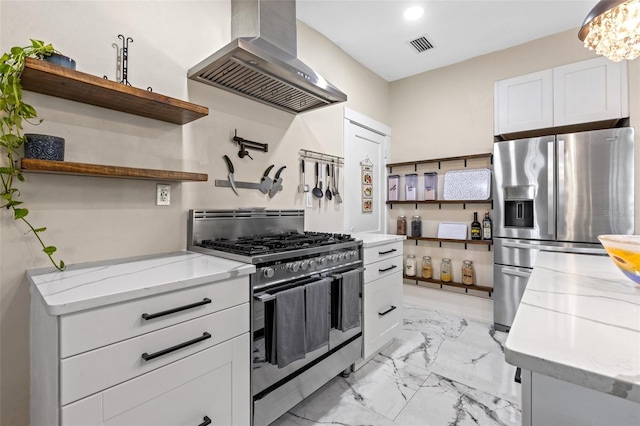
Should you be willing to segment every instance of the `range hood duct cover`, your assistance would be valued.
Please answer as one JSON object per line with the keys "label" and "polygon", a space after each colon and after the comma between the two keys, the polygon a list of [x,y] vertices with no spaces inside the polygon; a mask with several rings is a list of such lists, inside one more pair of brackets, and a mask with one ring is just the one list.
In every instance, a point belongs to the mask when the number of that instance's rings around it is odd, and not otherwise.
{"label": "range hood duct cover", "polygon": [[296,9],[295,0],[231,0],[233,41],[189,70],[188,78],[223,89],[294,114],[348,100],[346,95],[319,75],[297,58]]}

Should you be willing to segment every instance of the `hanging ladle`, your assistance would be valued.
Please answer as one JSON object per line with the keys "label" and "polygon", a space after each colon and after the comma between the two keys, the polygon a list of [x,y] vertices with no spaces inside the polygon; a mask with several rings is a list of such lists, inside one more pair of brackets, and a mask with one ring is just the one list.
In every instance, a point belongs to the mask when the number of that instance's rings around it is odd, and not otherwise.
{"label": "hanging ladle", "polygon": [[332,193],[330,189],[330,167],[328,163],[326,166],[327,175],[326,180],[327,185],[327,189],[325,193],[325,195],[328,200],[332,200]]}
{"label": "hanging ladle", "polygon": [[319,187],[318,179],[319,173],[319,164],[320,163],[316,162],[315,167],[315,186],[313,190],[312,189],[312,194],[317,198],[322,198],[323,196],[323,192]]}

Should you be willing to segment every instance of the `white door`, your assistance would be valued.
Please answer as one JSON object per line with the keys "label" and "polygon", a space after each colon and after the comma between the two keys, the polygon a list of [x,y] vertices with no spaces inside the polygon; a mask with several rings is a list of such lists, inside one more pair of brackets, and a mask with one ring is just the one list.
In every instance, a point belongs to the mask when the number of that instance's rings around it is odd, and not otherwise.
{"label": "white door", "polygon": [[[344,150],[345,160],[344,172],[341,180],[344,187],[344,194],[343,199],[345,216],[344,221],[346,233],[363,232],[386,233],[386,154],[390,138],[390,128],[367,117],[345,108],[345,146]],[[368,161],[372,166],[371,198],[365,198],[363,190],[363,176],[361,163]],[[364,207],[364,201],[371,201],[371,210]]]}

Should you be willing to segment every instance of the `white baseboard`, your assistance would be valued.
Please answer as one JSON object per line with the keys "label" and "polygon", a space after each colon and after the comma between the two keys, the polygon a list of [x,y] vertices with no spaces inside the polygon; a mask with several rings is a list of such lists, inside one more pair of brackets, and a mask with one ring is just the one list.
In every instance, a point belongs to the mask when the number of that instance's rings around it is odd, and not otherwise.
{"label": "white baseboard", "polygon": [[487,323],[493,323],[493,300],[484,298],[461,294],[408,284],[403,284],[403,299],[405,303],[416,306],[421,306],[463,317],[468,319],[472,319]]}

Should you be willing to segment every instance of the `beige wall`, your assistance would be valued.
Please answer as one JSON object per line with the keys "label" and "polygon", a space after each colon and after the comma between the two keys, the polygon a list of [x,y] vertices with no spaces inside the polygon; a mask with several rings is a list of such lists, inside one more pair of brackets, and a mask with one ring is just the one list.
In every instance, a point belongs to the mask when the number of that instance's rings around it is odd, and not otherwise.
{"label": "beige wall", "polygon": [[[350,96],[347,103],[295,116],[186,79],[187,69],[230,41],[230,7],[228,1],[121,1],[72,2],[68,1],[3,1],[0,19],[0,48],[3,52],[16,45],[25,46],[30,38],[43,39],[77,61],[77,70],[115,79],[115,44],[120,45],[118,33],[130,37],[129,81],[135,87],[150,87],[156,92],[210,107],[210,115],[184,127],[28,92],[24,96],[45,120],[39,127],[28,126],[27,132],[55,134],[66,138],[66,161],[209,173],[208,183],[171,183],[171,207],[155,207],[155,182],[147,181],[28,174],[20,189],[34,225],[48,227],[43,235],[47,243],[57,245],[61,258],[68,264],[185,249],[187,212],[189,208],[228,208],[258,206],[273,208],[302,208],[302,199],[297,193],[300,148],[342,156],[343,110],[345,105],[382,122],[390,122],[389,84],[371,73],[318,33],[299,22],[298,56]],[[0,219],[0,425],[27,425],[29,392],[29,292],[24,270],[49,265],[31,236],[5,213]],[[237,180],[258,181],[268,164],[285,165],[284,190],[272,199],[256,191],[240,190],[241,198],[234,195],[229,188],[215,188],[213,180],[226,178],[225,153],[234,160]],[[316,208],[308,211],[307,229],[333,231],[342,229],[342,210],[332,207]],[[242,138],[270,144],[268,153],[251,152],[255,160],[237,158],[238,147],[230,140],[235,128]]]}

